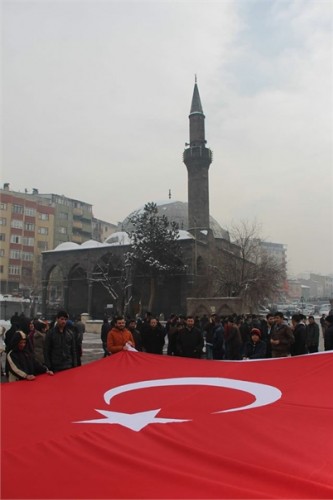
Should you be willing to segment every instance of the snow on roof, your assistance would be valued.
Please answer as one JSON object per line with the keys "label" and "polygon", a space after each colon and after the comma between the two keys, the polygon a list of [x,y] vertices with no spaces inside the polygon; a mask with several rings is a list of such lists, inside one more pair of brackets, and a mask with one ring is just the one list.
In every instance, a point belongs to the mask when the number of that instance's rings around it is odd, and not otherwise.
{"label": "snow on roof", "polygon": [[125,232],[123,231],[118,231],[120,232],[113,233],[103,242],[109,245],[129,245],[131,242],[129,235]]}
{"label": "snow on roof", "polygon": [[95,240],[88,240],[81,244],[81,248],[94,248],[102,246],[103,244]]}
{"label": "snow on roof", "polygon": [[70,242],[62,242],[64,243],[60,243],[54,250],[56,251],[71,250],[72,250],[80,248],[80,245],[76,244],[78,243]]}
{"label": "snow on roof", "polygon": [[194,239],[194,236],[189,232],[185,230],[179,230],[178,232],[179,236],[178,240],[190,239]]}

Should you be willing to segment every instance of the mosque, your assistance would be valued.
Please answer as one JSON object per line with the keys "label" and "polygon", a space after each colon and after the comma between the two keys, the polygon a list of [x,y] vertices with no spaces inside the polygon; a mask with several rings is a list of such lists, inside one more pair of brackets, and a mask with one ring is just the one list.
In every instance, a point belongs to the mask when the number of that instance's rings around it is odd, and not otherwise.
{"label": "mosque", "polygon": [[[177,201],[169,201],[157,203],[159,214],[165,214],[169,221],[177,222],[179,226],[179,241],[186,270],[178,275],[163,276],[158,280],[153,312],[167,316],[172,313],[187,314],[219,313],[223,308],[223,314],[234,312],[239,313],[242,307],[241,299],[213,298],[214,292],[211,286],[211,270],[222,263],[225,257],[232,255],[237,259],[239,252],[237,245],[231,243],[228,231],[222,228],[209,212],[209,170],[213,157],[212,151],[206,146],[205,129],[205,120],[197,83],[195,81],[189,117],[189,140],[183,153],[183,161],[188,171],[188,203]],[[123,311],[126,302],[126,312],[131,315],[144,313],[148,304],[148,285],[146,276],[132,276],[131,269],[125,268],[124,255],[129,249],[130,241],[127,231],[131,230],[130,218],[136,212],[131,212],[120,225],[119,231],[111,235],[102,243],[90,240],[80,245],[72,242],[61,243],[52,251],[43,252],[42,271],[42,311],[45,316],[49,316],[52,308],[63,307],[73,315],[87,313],[93,318],[102,318],[107,310],[111,313]]]}

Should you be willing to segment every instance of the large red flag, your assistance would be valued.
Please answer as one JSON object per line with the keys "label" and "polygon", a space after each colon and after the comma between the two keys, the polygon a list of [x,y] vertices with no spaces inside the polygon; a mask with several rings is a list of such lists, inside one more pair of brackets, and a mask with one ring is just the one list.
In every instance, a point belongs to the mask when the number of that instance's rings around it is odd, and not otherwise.
{"label": "large red flag", "polygon": [[42,375],[32,382],[25,381],[2,385],[2,499],[32,499],[193,498],[333,498],[333,352],[270,360],[237,362],[197,360],[132,352],[123,352],[78,368],[59,373],[53,377]]}

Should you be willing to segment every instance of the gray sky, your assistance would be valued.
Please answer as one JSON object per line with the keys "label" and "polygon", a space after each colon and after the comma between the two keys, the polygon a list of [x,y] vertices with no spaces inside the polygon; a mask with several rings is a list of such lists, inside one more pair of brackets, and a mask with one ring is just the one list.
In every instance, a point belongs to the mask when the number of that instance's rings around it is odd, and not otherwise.
{"label": "gray sky", "polygon": [[2,182],[9,182],[12,190],[37,189],[41,192],[53,192],[91,203],[96,217],[115,223],[146,202],[166,200],[170,188],[174,200],[187,201],[187,173],[181,155],[189,136],[188,117],[196,73],[206,122],[206,139],[215,156],[210,171],[210,213],[226,228],[243,219],[260,221],[264,239],[288,245],[289,272],[312,271],[322,273],[333,273],[333,196],[332,147],[333,125],[332,87],[332,0],[289,0],[159,1],[2,0],[2,79],[3,83]]}

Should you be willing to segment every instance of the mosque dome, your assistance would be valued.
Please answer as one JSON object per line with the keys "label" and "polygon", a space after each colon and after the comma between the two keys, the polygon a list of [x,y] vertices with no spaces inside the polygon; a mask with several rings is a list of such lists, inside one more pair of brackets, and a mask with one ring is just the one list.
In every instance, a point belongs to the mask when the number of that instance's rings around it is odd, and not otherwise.
{"label": "mosque dome", "polygon": [[[188,203],[179,201],[161,201],[159,202],[155,202],[157,206],[159,215],[166,215],[169,221],[173,221],[178,224],[180,230],[188,230]],[[222,228],[218,222],[210,215],[210,228],[212,231],[215,238],[226,239],[224,240],[230,241],[230,237],[228,231]],[[121,231],[131,231],[133,227],[129,220],[132,216],[144,211],[144,205],[128,215],[120,225]]]}
{"label": "mosque dome", "polygon": [[102,243],[99,242],[95,240],[91,240],[91,239],[84,242],[79,246],[82,248],[94,248],[102,246]]}
{"label": "mosque dome", "polygon": [[54,250],[58,251],[62,251],[73,250],[80,248],[80,245],[76,244],[78,243],[68,241],[69,242],[63,242],[58,245]]}

